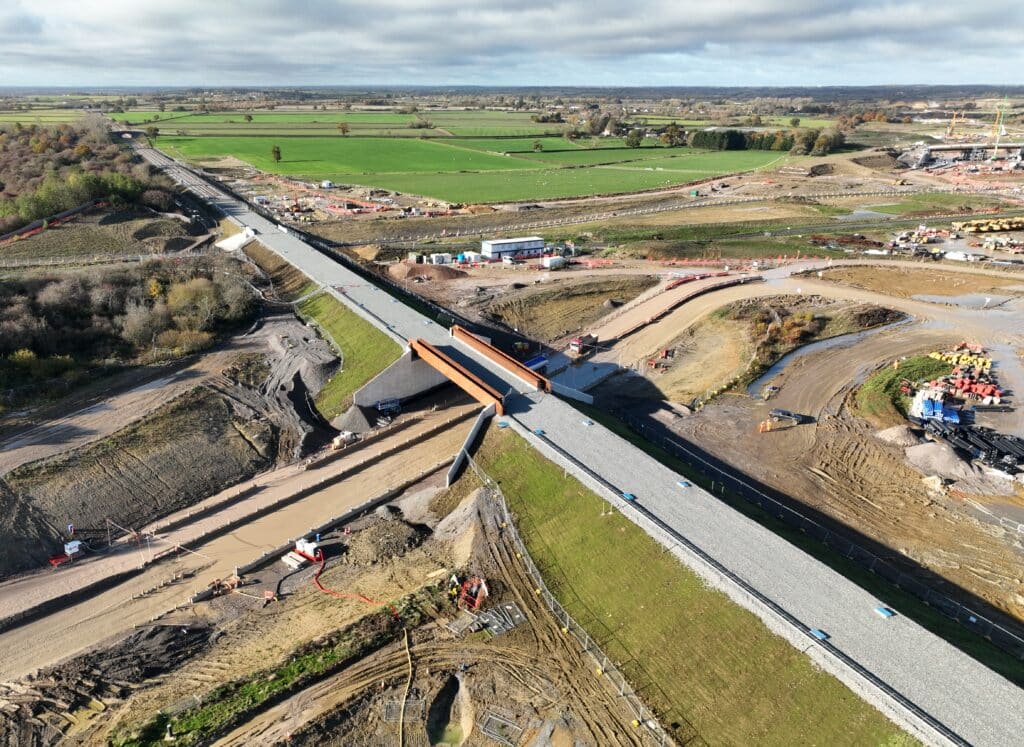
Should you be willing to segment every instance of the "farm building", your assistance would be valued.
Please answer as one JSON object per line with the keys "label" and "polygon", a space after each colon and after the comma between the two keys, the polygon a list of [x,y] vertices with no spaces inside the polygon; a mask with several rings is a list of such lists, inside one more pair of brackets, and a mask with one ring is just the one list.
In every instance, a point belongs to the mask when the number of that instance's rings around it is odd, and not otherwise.
{"label": "farm building", "polygon": [[544,253],[545,245],[544,239],[537,237],[527,237],[523,238],[517,238],[490,240],[481,241],[481,252],[485,258],[492,260],[498,260],[508,257],[530,257],[539,256]]}

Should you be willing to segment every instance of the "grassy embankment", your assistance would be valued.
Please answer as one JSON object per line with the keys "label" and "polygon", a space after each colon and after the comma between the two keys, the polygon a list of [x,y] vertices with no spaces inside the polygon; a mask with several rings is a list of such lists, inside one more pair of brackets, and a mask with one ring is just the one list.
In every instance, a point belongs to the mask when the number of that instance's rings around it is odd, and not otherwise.
{"label": "grassy embankment", "polygon": [[342,357],[342,368],[331,377],[316,397],[316,405],[322,415],[329,420],[341,414],[350,406],[353,393],[399,357],[402,353],[400,346],[385,334],[337,300],[326,291],[315,293],[319,285],[274,253],[255,242],[246,247],[245,251],[270,277],[278,297],[295,303],[295,307],[300,316],[316,324],[326,335],[328,340]]}
{"label": "grassy embankment", "polygon": [[924,379],[930,379],[951,373],[952,368],[951,364],[922,355],[912,357],[899,361],[898,368],[891,365],[884,367],[868,378],[855,394],[853,401],[855,413],[879,426],[886,426],[904,423],[911,398],[900,392],[900,382],[905,379],[914,382]]}
{"label": "grassy embankment", "polygon": [[479,453],[479,462],[500,485],[518,518],[523,537],[554,594],[624,670],[681,743],[790,745],[795,744],[913,744],[912,740],[834,678],[818,670],[810,660],[721,593],[707,588],[701,579],[620,514],[602,515],[607,503],[539,454],[521,439],[504,431],[490,430]]}
{"label": "grassy embankment", "polygon": [[320,286],[275,253],[258,242],[252,242],[245,247],[243,251],[268,275],[272,284],[274,294],[283,301],[294,301],[315,291]]}
{"label": "grassy embankment", "polygon": [[329,339],[342,355],[342,369],[332,376],[316,397],[316,405],[323,416],[330,420],[344,412],[351,404],[353,393],[381,371],[400,357],[402,351],[399,345],[386,335],[338,301],[327,292],[322,292],[297,304],[297,309],[302,316],[310,319],[329,335]]}

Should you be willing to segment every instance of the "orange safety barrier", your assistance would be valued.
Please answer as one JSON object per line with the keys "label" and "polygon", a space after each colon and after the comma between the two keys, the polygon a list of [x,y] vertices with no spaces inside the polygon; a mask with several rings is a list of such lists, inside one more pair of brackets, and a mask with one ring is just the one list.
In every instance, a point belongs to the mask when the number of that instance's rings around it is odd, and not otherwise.
{"label": "orange safety barrier", "polygon": [[418,338],[410,341],[410,347],[420,358],[450,379],[454,383],[480,402],[486,405],[494,404],[498,415],[504,415],[503,400],[502,395],[474,374],[466,369],[440,350],[424,340]]}
{"label": "orange safety barrier", "polygon": [[547,379],[517,360],[458,325],[453,325],[450,332],[454,338],[463,342],[498,365],[530,383],[535,389],[551,392],[551,384]]}

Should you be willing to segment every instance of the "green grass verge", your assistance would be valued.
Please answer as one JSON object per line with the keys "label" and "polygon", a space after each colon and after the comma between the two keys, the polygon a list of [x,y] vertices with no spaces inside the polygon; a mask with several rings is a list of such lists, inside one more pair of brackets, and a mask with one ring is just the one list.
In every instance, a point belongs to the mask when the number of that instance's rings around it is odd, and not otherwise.
{"label": "green grass verge", "polygon": [[898,369],[890,366],[881,369],[866,380],[856,392],[854,403],[856,413],[880,425],[890,425],[904,422],[910,398],[900,392],[900,382],[904,379],[914,382],[949,374],[953,368],[951,364],[923,355],[900,360]]}
{"label": "green grass verge", "polygon": [[[833,550],[732,492],[723,490],[719,481],[714,487],[713,493],[731,507],[767,528],[877,597],[879,601],[914,621],[1017,685],[1024,686],[1024,663],[912,595],[869,571],[861,565],[838,554]],[[596,407],[573,402],[576,408],[671,469],[707,490],[712,490],[711,481],[690,465],[649,441],[612,415]]]}
{"label": "green grass verge", "polygon": [[680,743],[789,745],[796,744],[914,744],[911,739],[833,677],[817,669],[809,659],[720,592],[712,590],[645,533],[618,513],[602,516],[606,503],[515,435],[491,429],[478,455],[482,466],[500,485],[518,518],[526,544],[555,595],[622,668]]}
{"label": "green grass verge", "polygon": [[354,312],[349,309],[325,291],[300,302],[297,306],[299,313],[305,318],[311,319],[332,338],[342,357],[342,369],[329,379],[316,398],[316,405],[323,416],[329,420],[344,412],[351,404],[353,393],[401,356],[402,350],[396,342]]}

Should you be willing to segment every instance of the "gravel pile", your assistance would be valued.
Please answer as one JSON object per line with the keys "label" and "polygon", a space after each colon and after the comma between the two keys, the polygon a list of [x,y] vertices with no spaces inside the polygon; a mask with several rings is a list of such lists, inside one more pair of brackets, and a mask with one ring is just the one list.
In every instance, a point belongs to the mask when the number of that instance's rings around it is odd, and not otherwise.
{"label": "gravel pile", "polygon": [[903,447],[908,447],[918,445],[921,441],[911,427],[904,425],[899,425],[876,432],[875,436],[884,442]]}
{"label": "gravel pile", "polygon": [[1012,495],[1014,490],[1012,481],[989,475],[984,470],[960,457],[950,445],[940,442],[929,442],[907,448],[905,454],[910,465],[926,476],[936,475],[955,482],[958,489],[968,493],[983,495]]}

